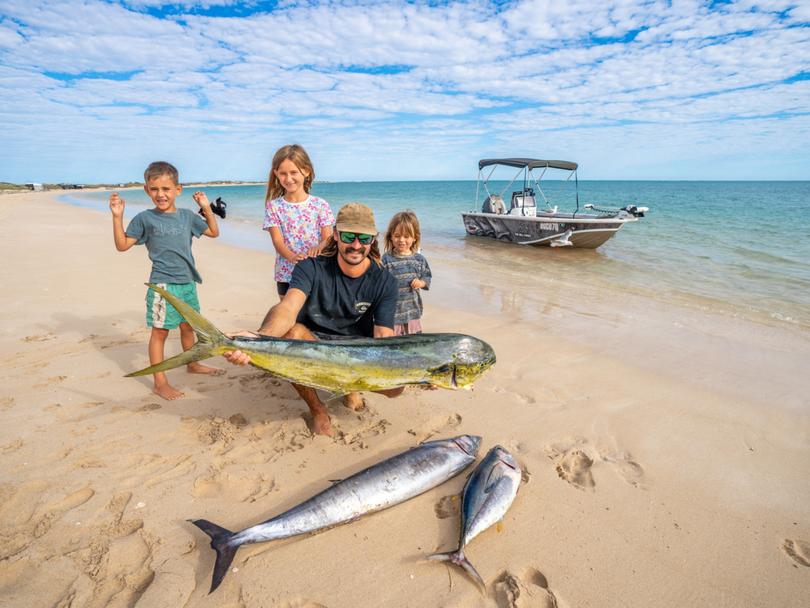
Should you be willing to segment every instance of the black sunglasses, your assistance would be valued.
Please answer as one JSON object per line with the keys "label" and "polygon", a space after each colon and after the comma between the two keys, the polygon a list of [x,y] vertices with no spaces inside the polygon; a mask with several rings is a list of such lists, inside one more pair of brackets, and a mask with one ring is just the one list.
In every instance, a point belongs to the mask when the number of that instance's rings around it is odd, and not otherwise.
{"label": "black sunglasses", "polygon": [[356,238],[362,245],[370,245],[374,240],[376,235],[341,231],[339,231],[340,240],[345,244],[352,244]]}

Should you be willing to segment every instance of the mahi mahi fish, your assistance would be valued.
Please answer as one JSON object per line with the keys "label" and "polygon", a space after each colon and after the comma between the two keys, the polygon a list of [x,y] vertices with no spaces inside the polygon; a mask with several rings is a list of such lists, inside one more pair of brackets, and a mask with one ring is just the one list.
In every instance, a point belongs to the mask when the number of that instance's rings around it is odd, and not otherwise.
{"label": "mahi mahi fish", "polygon": [[454,438],[429,441],[378,463],[342,480],[300,504],[262,523],[234,532],[202,519],[191,521],[211,538],[211,547],[217,552],[210,593],[217,588],[226,574],[238,548],[242,545],[286,538],[322,530],[354,520],[364,515],[390,507],[428,491],[458,474],[475,461],[481,438],[477,436],[463,435]]}
{"label": "mahi mahi fish", "polygon": [[469,477],[462,492],[461,523],[460,535],[458,548],[454,551],[429,555],[428,559],[440,561],[448,561],[461,567],[484,589],[485,582],[464,555],[464,548],[476,536],[503,518],[515,498],[522,476],[521,469],[512,455],[505,449],[500,446],[496,446],[491,449]]}
{"label": "mahi mahi fish", "polygon": [[471,388],[473,382],[496,362],[495,354],[491,346],[475,337],[455,333],[421,334],[381,339],[364,338],[321,341],[305,341],[263,337],[228,337],[192,308],[158,286],[147,284],[178,310],[195,331],[198,341],[192,348],[153,366],[131,373],[127,377],[153,374],[239,349],[250,356],[251,364],[281,378],[310,387],[323,389],[335,394],[389,389],[411,384],[429,384],[450,389]]}

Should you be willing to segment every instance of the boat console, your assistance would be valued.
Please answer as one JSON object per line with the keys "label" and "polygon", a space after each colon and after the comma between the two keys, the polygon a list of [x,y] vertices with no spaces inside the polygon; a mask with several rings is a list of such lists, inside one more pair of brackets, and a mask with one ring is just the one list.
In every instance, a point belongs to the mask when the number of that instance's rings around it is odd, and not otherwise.
{"label": "boat console", "polygon": [[509,215],[515,215],[533,217],[537,216],[536,207],[535,194],[533,188],[526,188],[523,190],[513,192],[510,207]]}

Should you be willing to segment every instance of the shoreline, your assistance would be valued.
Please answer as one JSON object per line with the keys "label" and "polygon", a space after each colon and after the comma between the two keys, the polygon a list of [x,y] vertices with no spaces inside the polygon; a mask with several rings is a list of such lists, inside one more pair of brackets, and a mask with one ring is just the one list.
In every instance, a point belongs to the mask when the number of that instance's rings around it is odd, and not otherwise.
{"label": "shoreline", "polygon": [[[53,192],[3,199],[0,215],[10,235],[0,245],[16,295],[0,314],[0,346],[4,392],[0,400],[0,539],[0,595],[12,606],[43,604],[170,606],[279,605],[363,606],[373,589],[377,604],[391,606],[507,606],[510,592],[538,605],[612,607],[681,605],[686,593],[690,603],[732,608],[741,605],[804,606],[810,559],[810,423],[803,366],[810,353],[809,334],[681,308],[617,289],[576,292],[552,279],[528,298],[517,274],[497,273],[464,256],[432,259],[434,287],[426,298],[425,330],[469,333],[491,342],[499,361],[470,392],[408,390],[397,400],[369,394],[367,411],[357,414],[331,401],[329,405],[338,438],[310,437],[301,416],[305,409],[289,386],[265,374],[212,361],[227,372],[217,379],[169,372],[188,395],[168,403],[149,393],[149,379],[122,378],[147,360],[142,304],[149,261],[141,247],[122,255],[114,251],[109,218],[57,202]],[[454,548],[458,523],[452,496],[463,487],[463,475],[407,503],[312,537],[255,545],[240,551],[220,590],[207,596],[213,557],[206,538],[183,520],[201,516],[233,530],[256,523],[307,498],[328,484],[422,440],[465,433],[483,435],[481,455],[497,442],[513,452],[525,470],[524,483],[503,522],[475,539],[466,552],[488,585],[484,596],[456,569],[422,561],[424,554]],[[224,331],[253,326],[275,300],[271,249],[263,253],[208,239],[194,243],[194,254],[204,280],[199,292],[204,315]],[[168,356],[179,348],[175,331]]]}
{"label": "shoreline", "polygon": [[[808,283],[802,276],[801,247],[795,247],[782,258],[773,258],[760,246],[745,243],[745,234],[734,234],[740,246],[733,253],[728,251],[729,240],[717,250],[710,244],[703,250],[695,235],[680,237],[672,232],[681,220],[662,207],[659,218],[628,227],[628,231],[598,250],[551,251],[547,248],[522,247],[466,236],[453,215],[445,212],[423,226],[425,252],[429,259],[440,258],[455,268],[475,268],[476,274],[486,276],[495,268],[523,286],[525,293],[553,292],[564,296],[566,290],[574,294],[583,291],[594,293],[605,291],[625,297],[625,292],[667,304],[678,304],[690,309],[727,316],[735,316],[769,325],[780,325],[810,332],[810,302],[804,288]],[[208,189],[209,198],[222,194],[229,203],[228,221],[221,222],[221,241],[268,252],[266,235],[259,230],[261,215],[255,208],[253,196],[260,194],[254,186],[249,194],[230,195],[221,189]],[[85,207],[96,207],[106,213],[106,203],[99,194],[78,195],[62,194],[63,201]],[[379,199],[379,220],[384,226],[392,210],[390,191],[370,195]],[[148,208],[146,197],[132,196],[130,203]],[[411,200],[425,214],[429,213],[422,197]],[[332,201],[337,205],[356,192],[347,191]]]}

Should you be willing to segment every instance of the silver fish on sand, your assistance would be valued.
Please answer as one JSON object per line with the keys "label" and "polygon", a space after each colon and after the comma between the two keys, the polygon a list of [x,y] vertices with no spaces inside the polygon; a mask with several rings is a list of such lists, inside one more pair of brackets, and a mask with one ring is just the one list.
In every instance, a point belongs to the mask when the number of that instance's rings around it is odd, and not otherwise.
{"label": "silver fish on sand", "polygon": [[516,496],[522,475],[521,469],[512,455],[505,449],[498,445],[491,449],[469,477],[462,492],[461,527],[458,547],[455,551],[431,554],[427,559],[439,561],[448,561],[461,567],[484,589],[486,584],[464,554],[464,548],[478,535],[503,518]]}
{"label": "silver fish on sand", "polygon": [[393,506],[430,490],[458,474],[475,461],[481,438],[477,436],[463,435],[457,437],[427,442],[380,462],[338,482],[304,502],[262,523],[234,532],[202,519],[191,521],[211,538],[211,546],[217,553],[210,592],[217,588],[226,574],[239,547],[245,544],[256,543],[285,538],[319,531],[354,520],[364,515]]}

